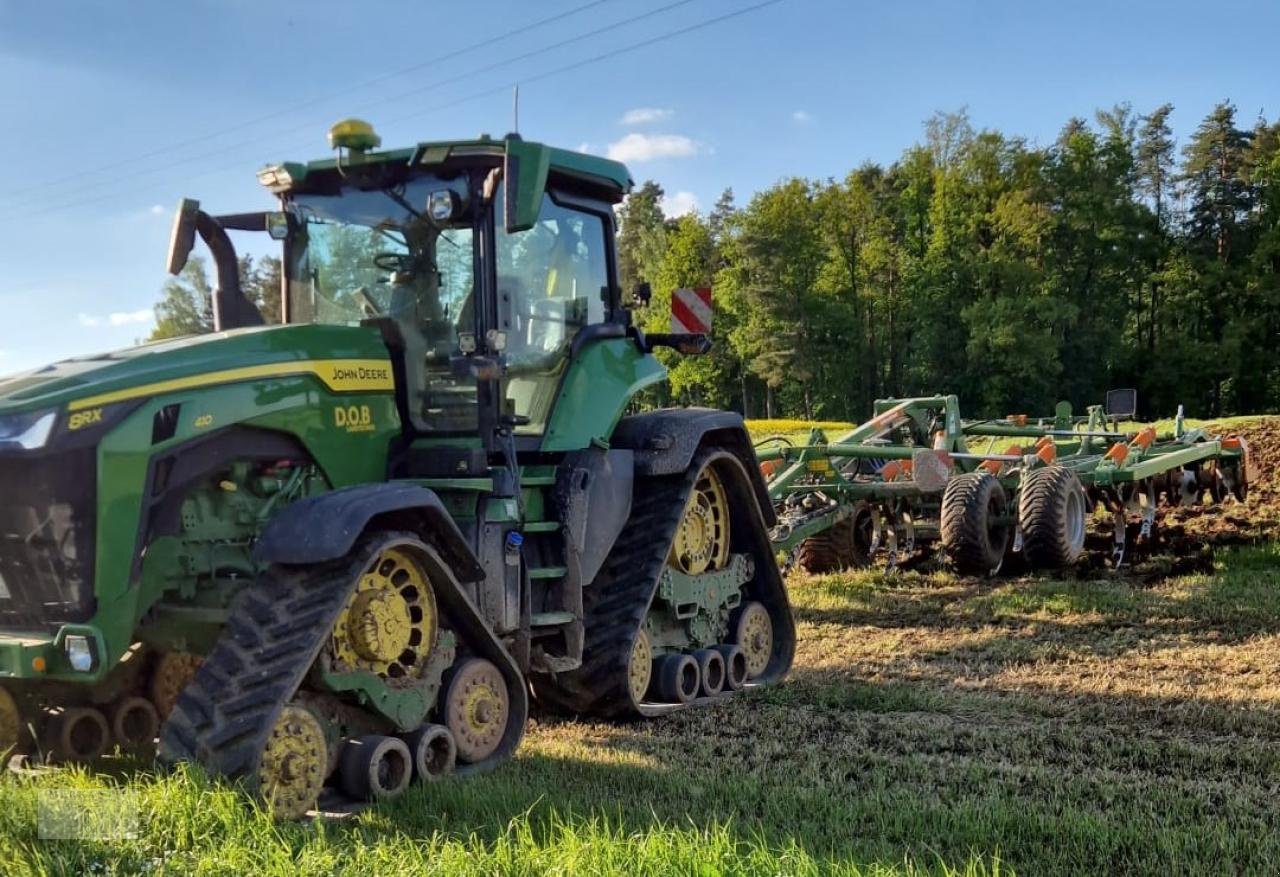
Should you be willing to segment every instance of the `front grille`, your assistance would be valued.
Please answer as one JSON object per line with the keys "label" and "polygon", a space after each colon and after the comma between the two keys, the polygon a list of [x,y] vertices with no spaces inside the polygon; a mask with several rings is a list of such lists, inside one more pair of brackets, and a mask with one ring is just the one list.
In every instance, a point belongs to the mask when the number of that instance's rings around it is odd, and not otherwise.
{"label": "front grille", "polygon": [[94,610],[93,580],[96,476],[95,451],[92,447],[44,453],[0,455],[0,628],[35,631],[56,628],[60,623],[88,621]]}

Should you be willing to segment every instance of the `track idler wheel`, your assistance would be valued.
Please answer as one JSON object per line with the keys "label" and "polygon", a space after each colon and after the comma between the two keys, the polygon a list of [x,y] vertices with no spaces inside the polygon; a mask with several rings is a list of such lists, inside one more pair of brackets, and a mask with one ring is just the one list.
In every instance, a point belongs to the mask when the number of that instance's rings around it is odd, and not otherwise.
{"label": "track idler wheel", "polygon": [[724,659],[719,650],[708,648],[695,650],[693,657],[698,665],[701,682],[701,693],[706,696],[717,696],[724,690],[726,679],[726,671]]}
{"label": "track idler wheel", "polygon": [[762,603],[751,601],[742,605],[736,614],[736,619],[732,626],[734,640],[743,655],[746,667],[746,676],[748,680],[758,677],[766,670],[773,651],[774,641],[772,620],[766,608]]}
{"label": "track idler wheel", "polygon": [[150,750],[154,756],[154,747],[160,724],[160,718],[154,705],[148,700],[139,696],[127,696],[115,702],[109,711],[109,722],[113,741],[122,749],[140,754]]}
{"label": "track idler wheel", "polygon": [[53,716],[46,730],[45,747],[51,761],[58,763],[87,763],[97,760],[106,752],[111,740],[107,719],[101,711],[92,707],[70,707]]}
{"label": "track idler wheel", "polygon": [[725,674],[724,689],[730,691],[739,691],[747,682],[747,665],[745,655],[739,645],[725,644],[714,647],[721,653],[725,668]]}
{"label": "track idler wheel", "polygon": [[657,693],[661,701],[669,703],[688,704],[697,697],[701,689],[701,677],[698,663],[692,655],[684,654],[668,654],[658,659],[655,668]]}
{"label": "track idler wheel", "polygon": [[4,688],[0,688],[0,756],[7,762],[9,756],[23,750],[27,735],[20,708],[11,693]]}
{"label": "track idler wheel", "polygon": [[469,658],[462,662],[453,672],[445,694],[444,707],[445,724],[453,736],[456,743],[458,761],[473,763],[486,759],[497,750],[504,736],[510,716],[509,694],[503,676],[496,666],[487,660],[479,658]]}
{"label": "track idler wheel", "polygon": [[408,786],[413,775],[413,759],[408,745],[400,738],[380,735],[368,735],[347,741],[342,750],[338,770],[338,780],[343,791],[351,797],[362,800],[386,800],[399,796]]}
{"label": "track idler wheel", "polygon": [[955,568],[963,574],[987,576],[996,574],[1001,566],[1013,529],[1009,515],[1008,498],[1001,483],[989,473],[976,472],[955,476],[948,481],[942,500],[940,534],[944,551]]}
{"label": "track idler wheel", "polygon": [[638,704],[644,701],[653,678],[654,662],[651,641],[647,631],[642,627],[636,633],[632,646],[628,663],[628,681],[629,693],[633,703]]}
{"label": "track idler wheel", "polygon": [[1024,473],[1019,496],[1019,521],[1023,535],[1023,551],[1032,569],[1063,569],[1071,566],[1079,559],[1084,547],[1086,527],[1086,504],[1083,488],[1076,474],[1063,466],[1056,465]]}
{"label": "track idler wheel", "polygon": [[452,772],[455,766],[457,751],[453,736],[446,727],[436,724],[427,724],[403,737],[412,759],[414,776],[418,782],[430,782],[441,778]]}
{"label": "track idler wheel", "polygon": [[300,818],[315,805],[323,786],[329,763],[328,747],[321,722],[310,709],[299,704],[287,704],[281,710],[273,726],[262,754],[256,776],[259,795],[273,816],[279,819],[292,820]]}

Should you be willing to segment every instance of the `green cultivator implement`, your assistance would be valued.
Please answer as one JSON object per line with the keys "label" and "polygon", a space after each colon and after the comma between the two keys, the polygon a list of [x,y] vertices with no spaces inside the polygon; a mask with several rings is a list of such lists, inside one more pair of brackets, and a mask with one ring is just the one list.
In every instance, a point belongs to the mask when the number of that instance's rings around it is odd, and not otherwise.
{"label": "green cultivator implement", "polygon": [[[633,327],[616,282],[613,209],[632,185],[620,163],[509,138],[429,143],[385,152],[369,125],[348,119],[329,133],[337,159],[265,168],[258,178],[279,200],[273,211],[214,216],[185,200],[175,222],[168,268],[181,272],[198,235],[217,266],[216,333],[62,362],[0,382],[0,751],[27,750],[60,761],[86,761],[115,746],[158,751],[165,762],[194,761],[249,788],[282,817],[305,813],[328,786],[360,799],[395,797],[412,781],[489,767],[509,757],[524,733],[529,694],[557,710],[614,716],[659,714],[780,679],[792,660],[795,629],[767,533],[775,516],[740,416],[709,410],[667,410],[622,416],[637,392],[666,377],[653,346],[699,351],[705,336],[643,334]],[[282,245],[284,325],[268,326],[240,290],[230,231],[265,233]]]}
{"label": "green cultivator implement", "polygon": [[815,429],[803,445],[778,436],[759,443],[756,450],[779,520],[771,535],[774,545],[812,573],[869,564],[881,557],[891,568],[927,547],[938,547],[961,573],[984,575],[997,573],[1009,555],[1021,555],[1031,568],[1054,569],[1073,565],[1083,553],[1088,515],[1099,507],[1111,515],[1114,535],[1113,565],[1121,565],[1131,544],[1148,545],[1155,536],[1156,509],[1160,503],[1185,505],[1244,498],[1253,473],[1245,440],[1186,428],[1180,411],[1171,431],[1160,435],[1154,428],[1120,429],[1120,422],[1133,414],[1132,391],[1113,391],[1106,406],[1091,406],[1084,418],[1073,417],[1069,403],[1060,403],[1053,418],[1010,417],[997,420],[963,421],[956,396],[877,401],[873,419],[834,439]]}

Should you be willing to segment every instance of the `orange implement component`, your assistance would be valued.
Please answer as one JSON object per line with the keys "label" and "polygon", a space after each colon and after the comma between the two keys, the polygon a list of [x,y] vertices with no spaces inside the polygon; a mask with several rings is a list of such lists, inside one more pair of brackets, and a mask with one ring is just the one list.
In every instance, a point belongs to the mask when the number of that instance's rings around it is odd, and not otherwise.
{"label": "orange implement component", "polygon": [[1047,435],[1039,438],[1036,443],[1035,447],[1038,451],[1046,446],[1053,446],[1054,442],[1053,438]]}
{"label": "orange implement component", "polygon": [[1123,464],[1129,455],[1129,451],[1128,446],[1122,443],[1116,443],[1108,450],[1104,456],[1105,458],[1113,461],[1117,466]]}
{"label": "orange implement component", "polygon": [[880,473],[884,481],[889,482],[894,480],[903,472],[903,467],[900,461],[894,460],[885,464]]}
{"label": "orange implement component", "polygon": [[1011,414],[1006,416],[1006,420],[1017,426],[1025,426],[1028,421],[1028,415],[1024,414]]}
{"label": "orange implement component", "polygon": [[998,460],[985,460],[977,467],[981,470],[988,472],[993,475],[997,475],[1002,467],[1002,462]]}
{"label": "orange implement component", "polygon": [[1229,436],[1221,440],[1221,445],[1223,449],[1234,450],[1241,450],[1243,446],[1241,438],[1238,436]]}
{"label": "orange implement component", "polygon": [[774,460],[760,462],[760,470],[763,477],[766,480],[770,479],[778,469],[781,462]]}
{"label": "orange implement component", "polygon": [[1154,442],[1156,438],[1156,433],[1155,429],[1151,427],[1147,427],[1138,433],[1131,443],[1142,450],[1148,449]]}
{"label": "orange implement component", "polygon": [[1046,465],[1053,463],[1057,457],[1057,452],[1056,445],[1051,441],[1040,445],[1035,455]]}

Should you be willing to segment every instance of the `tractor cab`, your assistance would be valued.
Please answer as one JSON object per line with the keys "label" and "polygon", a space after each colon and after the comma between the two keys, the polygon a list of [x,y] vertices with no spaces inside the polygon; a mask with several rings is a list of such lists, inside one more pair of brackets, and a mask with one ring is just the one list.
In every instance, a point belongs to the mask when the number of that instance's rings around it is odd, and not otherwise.
{"label": "tractor cab", "polygon": [[[484,451],[496,451],[500,435],[513,435],[522,446],[535,449],[545,432],[573,349],[593,338],[624,338],[628,326],[613,265],[614,207],[631,185],[623,165],[523,141],[516,137],[420,145],[410,150],[375,152],[380,140],[366,123],[346,119],[329,132],[336,159],[265,167],[258,179],[281,199],[278,212],[216,217],[213,232],[234,229],[264,230],[283,243],[284,283],[282,312],[285,323],[360,325],[378,329],[392,352],[400,416],[409,437],[481,437]],[[220,271],[218,314],[232,315],[219,328],[253,324],[257,315],[236,289],[228,296]],[[179,270],[194,239],[180,212],[170,270]],[[216,243],[200,229],[221,268]],[[186,202],[192,228],[198,213]]]}

